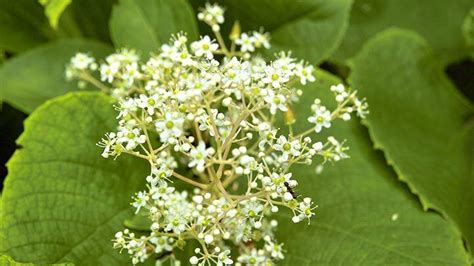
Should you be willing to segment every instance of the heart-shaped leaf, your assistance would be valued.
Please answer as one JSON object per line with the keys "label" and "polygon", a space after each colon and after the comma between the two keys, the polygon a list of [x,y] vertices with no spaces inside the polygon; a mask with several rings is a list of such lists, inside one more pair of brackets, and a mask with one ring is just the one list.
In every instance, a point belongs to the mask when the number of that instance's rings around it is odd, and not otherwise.
{"label": "heart-shaped leaf", "polygon": [[111,240],[115,232],[121,229],[124,221],[133,211],[130,205],[131,197],[135,192],[143,188],[145,177],[149,168],[140,160],[125,156],[116,160],[106,160],[100,157],[101,150],[95,144],[105,132],[114,128],[116,113],[109,98],[99,93],[82,92],[70,94],[56,99],[43,105],[25,121],[25,131],[18,141],[22,148],[18,149],[8,164],[9,174],[5,182],[0,213],[0,253],[5,253],[22,262],[47,263],[72,262],[78,265],[125,265],[128,261],[127,255],[120,255],[118,251],[113,249]]}

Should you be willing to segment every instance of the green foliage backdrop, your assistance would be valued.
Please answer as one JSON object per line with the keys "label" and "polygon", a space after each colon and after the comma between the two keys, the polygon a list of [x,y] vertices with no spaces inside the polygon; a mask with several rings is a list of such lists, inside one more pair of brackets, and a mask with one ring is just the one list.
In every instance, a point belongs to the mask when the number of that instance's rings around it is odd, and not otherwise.
{"label": "green foliage backdrop", "polygon": [[[257,29],[261,26],[271,33],[273,48],[264,55],[270,58],[278,50],[291,50],[296,57],[305,59],[316,65],[324,63],[351,70],[348,81],[319,68],[316,72],[316,83],[303,88],[305,96],[295,108],[297,119],[296,128],[303,127],[313,98],[330,99],[329,86],[345,81],[369,101],[371,113],[361,126],[356,118],[348,124],[334,127],[334,131],[348,140],[350,160],[329,166],[318,176],[310,166],[296,168],[294,175],[302,182],[301,192],[315,198],[319,205],[316,217],[310,225],[300,224],[295,226],[287,216],[276,217],[281,225],[278,234],[288,252],[282,265],[471,265],[474,236],[473,102],[463,97],[442,71],[449,64],[473,54],[472,35],[472,0],[444,1],[258,0],[221,0],[220,4],[226,7],[226,32],[231,28],[233,20],[239,20],[243,30]],[[52,14],[38,2],[0,0],[0,50],[7,58],[0,68],[0,99],[30,115],[25,122],[25,130],[17,142],[19,147],[8,163],[9,174],[5,180],[0,205],[0,265],[20,265],[70,263],[77,265],[128,265],[128,257],[112,249],[111,237],[131,215],[130,196],[145,185],[146,167],[133,159],[103,160],[95,144],[105,132],[113,129],[116,115],[110,98],[98,92],[74,92],[78,86],[65,80],[63,67],[75,52],[88,52],[101,59],[115,48],[136,48],[143,57],[154,51],[174,33],[185,30],[191,40],[205,32],[195,18],[196,8],[206,2],[179,0],[128,0],[110,1],[74,0]]]}

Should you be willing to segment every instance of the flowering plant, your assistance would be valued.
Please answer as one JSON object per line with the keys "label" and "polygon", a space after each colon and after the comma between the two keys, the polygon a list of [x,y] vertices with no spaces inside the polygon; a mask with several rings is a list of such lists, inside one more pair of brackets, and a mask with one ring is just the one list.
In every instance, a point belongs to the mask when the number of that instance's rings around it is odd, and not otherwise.
{"label": "flowering plant", "polygon": [[[134,50],[123,49],[109,56],[99,66],[89,54],[79,53],[72,58],[66,72],[69,79],[78,79],[82,87],[89,83],[110,94],[117,99],[118,121],[117,131],[107,133],[98,145],[103,148],[102,156],[106,158],[127,154],[141,158],[150,163],[150,174],[146,177],[147,189],[134,195],[132,204],[138,214],[142,214],[150,219],[150,234],[140,236],[128,229],[116,233],[113,247],[129,252],[134,264],[145,261],[152,254],[164,254],[161,260],[177,261],[172,252],[176,248],[183,248],[187,242],[194,240],[200,244],[188,262],[201,265],[227,265],[231,264],[270,265],[284,258],[284,247],[273,235],[278,223],[270,217],[282,208],[289,208],[292,213],[291,220],[295,223],[311,219],[317,206],[312,199],[296,193],[299,178],[291,174],[291,166],[297,164],[311,164],[315,157],[321,158],[316,171],[321,171],[325,162],[348,158],[345,143],[331,136],[325,140],[318,139],[318,133],[327,128],[337,119],[348,121],[354,113],[363,118],[368,112],[366,102],[341,84],[331,86],[338,107],[331,111],[317,98],[311,107],[312,115],[306,119],[314,125],[303,132],[293,132],[292,125],[296,120],[291,107],[303,93],[296,85],[315,81],[312,65],[291,57],[291,53],[280,52],[271,63],[253,52],[270,47],[270,35],[261,30],[243,34],[236,22],[229,38],[231,47],[227,47],[218,26],[224,22],[224,11],[220,6],[207,4],[197,17],[212,27],[216,40],[207,35],[189,44],[185,32],[172,36],[170,43],[162,45],[159,52],[142,63]],[[278,121],[277,113],[283,113],[288,134]],[[179,182],[190,185],[180,190],[174,185]],[[100,82],[92,73],[97,70],[100,74]]]}

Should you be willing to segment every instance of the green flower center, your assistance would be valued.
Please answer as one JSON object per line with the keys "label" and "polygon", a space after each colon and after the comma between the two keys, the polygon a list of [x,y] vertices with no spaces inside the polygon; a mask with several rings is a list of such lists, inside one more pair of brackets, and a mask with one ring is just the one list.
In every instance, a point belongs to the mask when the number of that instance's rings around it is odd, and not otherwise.
{"label": "green flower center", "polygon": [[174,127],[174,123],[171,121],[167,121],[165,125],[167,129],[172,129]]}
{"label": "green flower center", "polygon": [[287,143],[286,142],[283,146],[283,148],[285,151],[289,151],[291,148],[291,144]]}
{"label": "green flower center", "polygon": [[130,139],[134,139],[136,135],[134,133],[130,132],[127,134],[127,137]]}
{"label": "green flower center", "polygon": [[273,81],[277,81],[279,79],[279,75],[277,74],[272,74],[271,78]]}
{"label": "green flower center", "polygon": [[204,156],[202,152],[198,152],[195,157],[197,158],[195,159],[202,159]]}

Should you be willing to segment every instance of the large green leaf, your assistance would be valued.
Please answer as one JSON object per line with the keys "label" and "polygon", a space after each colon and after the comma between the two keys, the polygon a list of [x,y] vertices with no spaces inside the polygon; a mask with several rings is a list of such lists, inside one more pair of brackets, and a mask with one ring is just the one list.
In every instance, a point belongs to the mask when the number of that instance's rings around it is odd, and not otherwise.
{"label": "large green leaf", "polygon": [[[412,196],[386,164],[382,155],[374,150],[364,127],[356,119],[348,123],[338,122],[330,129],[324,130],[322,137],[329,134],[341,139],[347,139],[347,144],[351,149],[347,152],[352,158],[333,164],[327,165],[321,175],[315,175],[314,167],[303,166],[294,169],[294,177],[300,184],[296,193],[311,196],[319,206],[310,226],[302,224],[294,225],[290,220],[290,215],[280,215],[279,239],[285,242],[285,248],[288,252],[283,265],[464,265],[468,265],[468,259],[458,230],[438,214],[431,212],[423,212],[416,198]],[[324,104],[334,102],[334,98],[329,92],[329,86],[339,82],[336,78],[319,71],[317,85],[306,88],[301,101],[296,107],[297,121],[295,125],[296,132],[306,129],[311,125],[305,121],[311,111],[309,107],[315,97],[321,98]],[[377,110],[371,110],[371,115]]]}
{"label": "large green leaf", "polygon": [[110,47],[98,42],[82,40],[61,40],[61,41],[38,47],[22,54],[4,63],[0,69],[0,98],[10,103],[22,111],[29,113],[46,100],[56,96],[64,94],[69,91],[77,89],[76,83],[65,80],[65,66],[72,56],[78,52],[89,52],[93,55],[100,58],[106,55],[112,51]]}
{"label": "large green leaf", "polygon": [[472,114],[473,110],[472,105],[459,94],[443,73],[442,68],[425,41],[416,33],[393,29],[379,34],[367,43],[353,61],[353,71],[350,79],[353,86],[366,96],[370,104],[371,112],[366,123],[376,147],[383,150],[388,161],[393,167],[402,181],[406,182],[412,191],[419,196],[424,209],[434,209],[456,222],[472,247],[474,243],[474,200],[473,149],[472,139],[474,135]]}
{"label": "large green leaf", "polygon": [[335,59],[339,61],[343,61],[355,55],[362,46],[364,42],[377,33],[390,27],[395,26],[416,31],[426,38],[437,54],[443,57],[443,61],[452,61],[466,55],[467,51],[465,47],[461,31],[461,27],[463,19],[474,4],[472,0],[459,0],[455,1],[435,0],[424,0],[420,1],[404,0],[355,0],[351,12],[350,23],[343,41],[341,45],[334,55]]}
{"label": "large green leaf", "polygon": [[296,57],[307,59],[313,64],[317,64],[329,57],[339,45],[345,33],[349,16],[350,7],[352,0],[301,0],[297,1],[279,0],[262,0],[258,1],[250,0],[223,0],[219,2],[226,8],[226,20],[230,21],[239,20],[244,31],[254,30],[258,30],[262,27],[271,34],[271,40],[272,48],[264,53],[271,56],[276,52],[283,50],[291,50]]}
{"label": "large green leaf", "polygon": [[100,149],[94,145],[106,131],[113,130],[116,124],[116,113],[109,98],[99,93],[82,92],[69,94],[46,103],[36,110],[25,122],[25,131],[18,141],[22,148],[18,150],[8,164],[9,174],[5,182],[0,213],[0,253],[6,253],[18,261],[40,263],[72,262],[78,265],[126,265],[128,261],[127,255],[119,255],[118,251],[113,249],[111,240],[115,232],[123,228],[123,222],[132,210],[130,203],[132,194],[142,188],[148,167],[130,156],[124,156],[115,160],[105,160],[100,157]]}
{"label": "large green leaf", "polygon": [[150,52],[157,51],[162,43],[167,43],[172,35],[181,31],[187,32],[189,39],[193,40],[197,38],[198,32],[194,15],[190,6],[186,0],[121,0],[119,4],[114,7],[110,24],[110,29],[113,41],[116,47],[126,47],[138,49],[146,55]]}
{"label": "large green leaf", "polygon": [[13,1],[9,0],[0,0],[0,48],[10,52],[20,52],[26,50],[42,43],[53,37],[54,33],[51,29],[45,16],[44,16],[42,7],[37,1],[29,0],[17,0]]}

